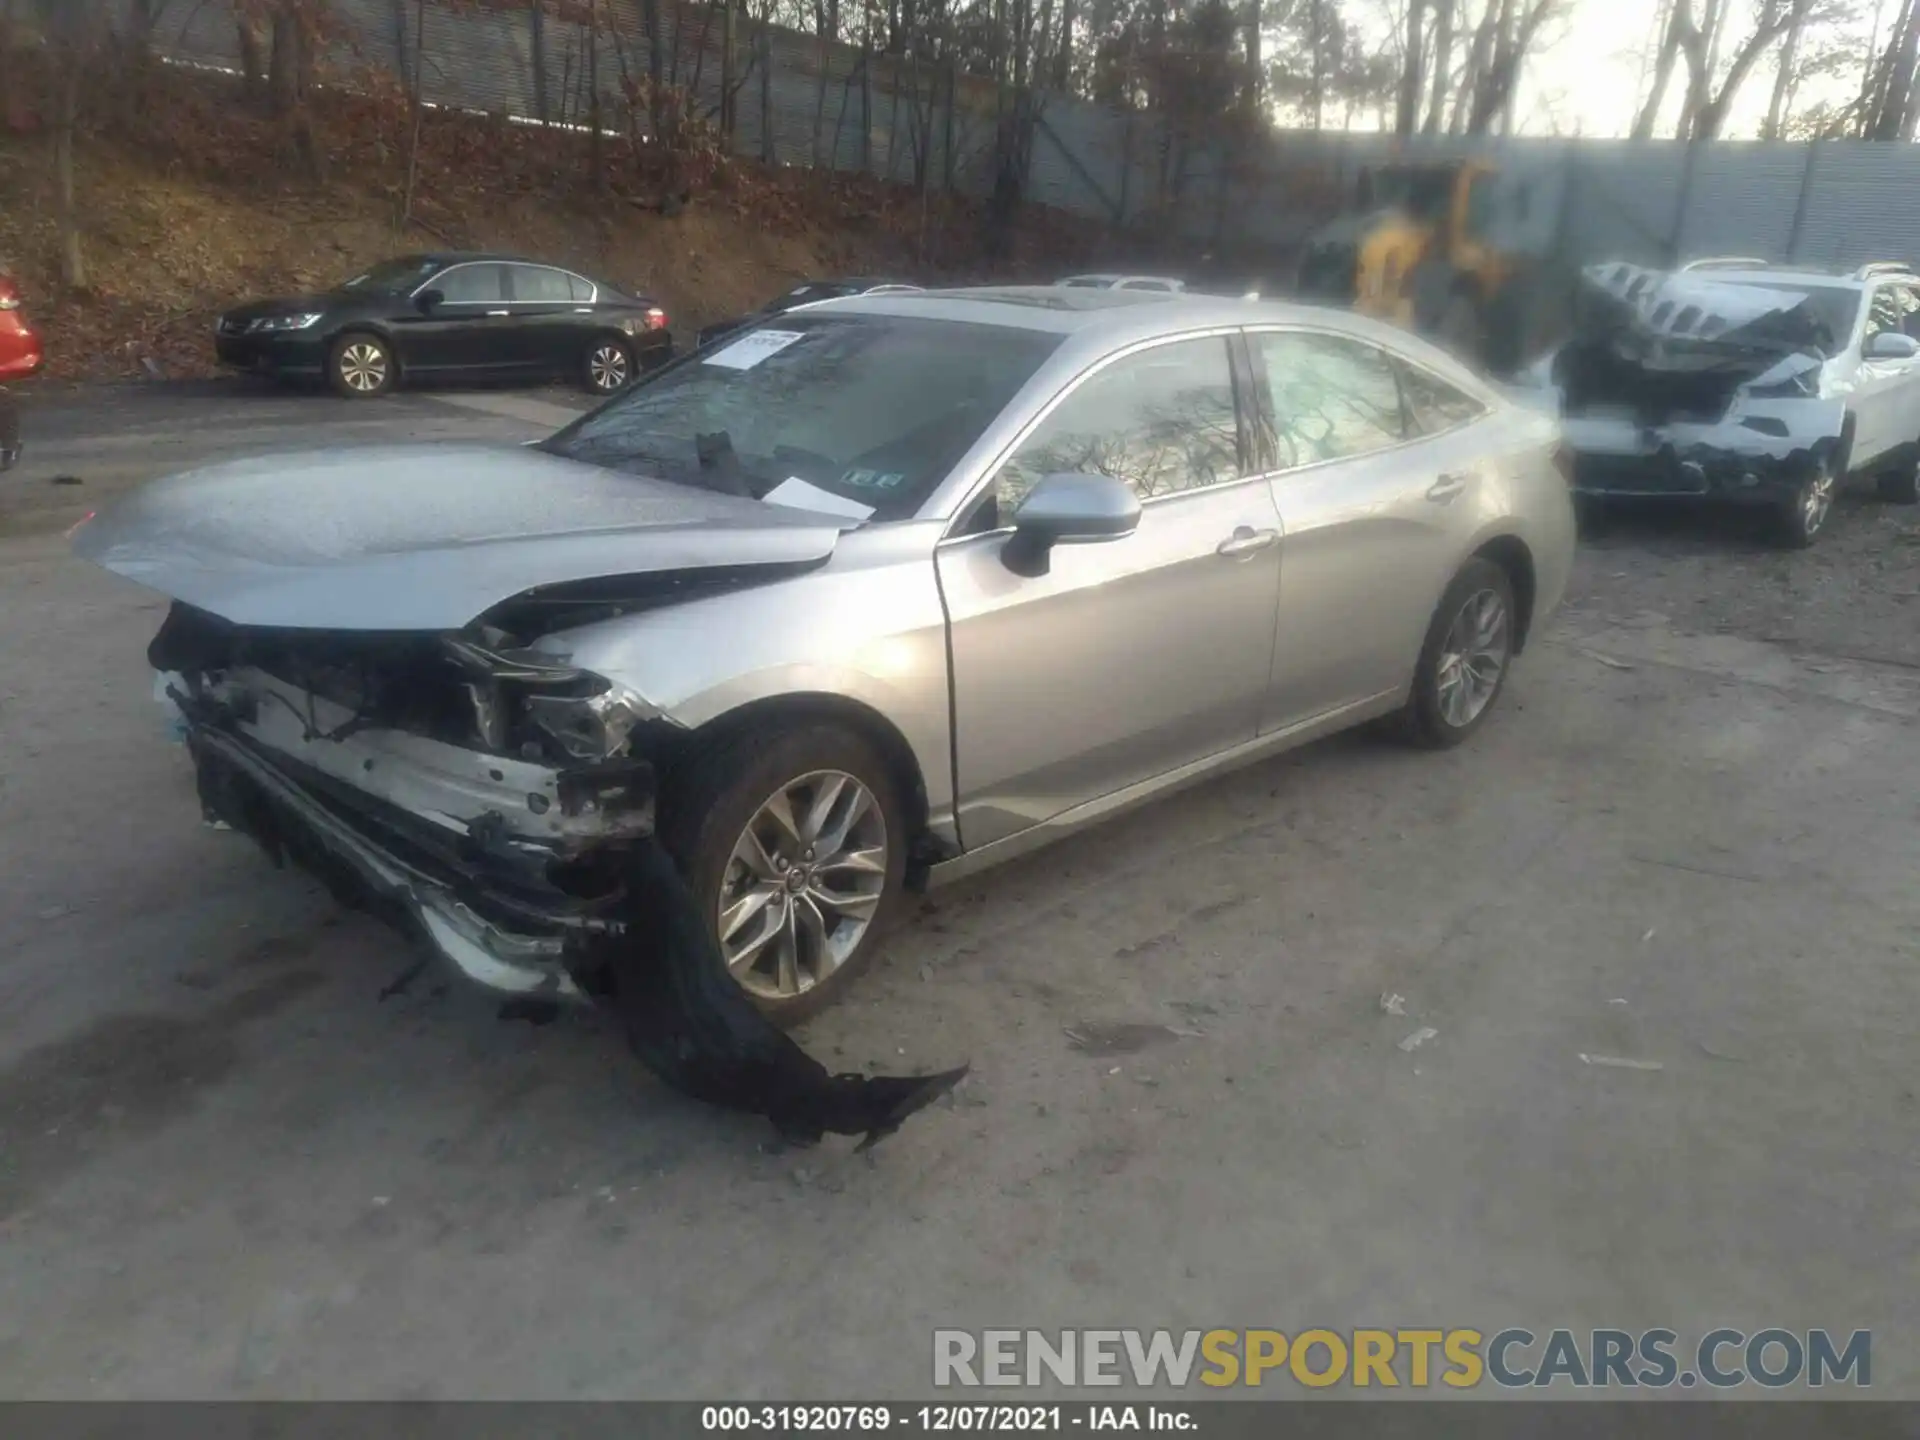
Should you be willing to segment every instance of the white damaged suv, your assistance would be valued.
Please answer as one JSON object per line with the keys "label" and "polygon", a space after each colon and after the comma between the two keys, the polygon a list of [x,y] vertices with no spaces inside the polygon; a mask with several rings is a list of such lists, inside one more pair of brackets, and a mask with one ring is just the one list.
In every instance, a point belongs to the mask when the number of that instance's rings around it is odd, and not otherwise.
{"label": "white damaged suv", "polygon": [[1774,537],[1790,547],[1808,546],[1825,527],[1837,485],[1850,475],[1874,477],[1884,498],[1910,504],[1920,497],[1920,275],[1905,265],[1875,264],[1845,275],[1772,268],[1755,259],[1701,260],[1671,274],[1617,262],[1586,269],[1581,321],[1570,339],[1532,371],[1531,383],[1550,394],[1574,457],[1575,493],[1588,505],[1617,496],[1703,497],[1765,508]]}

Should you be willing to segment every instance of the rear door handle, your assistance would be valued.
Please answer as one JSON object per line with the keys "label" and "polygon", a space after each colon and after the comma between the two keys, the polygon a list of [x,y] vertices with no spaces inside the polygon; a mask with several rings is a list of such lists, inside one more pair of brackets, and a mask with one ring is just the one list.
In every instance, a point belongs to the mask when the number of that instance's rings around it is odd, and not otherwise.
{"label": "rear door handle", "polygon": [[1237,559],[1245,558],[1268,548],[1279,540],[1279,531],[1271,529],[1257,530],[1245,525],[1236,528],[1232,535],[1217,546],[1216,553],[1224,558]]}
{"label": "rear door handle", "polygon": [[486,316],[490,318],[507,317],[512,313],[507,310],[490,310],[485,312]]}
{"label": "rear door handle", "polygon": [[1441,476],[1425,493],[1428,500],[1443,503],[1449,502],[1459,495],[1468,487],[1468,476],[1453,474]]}

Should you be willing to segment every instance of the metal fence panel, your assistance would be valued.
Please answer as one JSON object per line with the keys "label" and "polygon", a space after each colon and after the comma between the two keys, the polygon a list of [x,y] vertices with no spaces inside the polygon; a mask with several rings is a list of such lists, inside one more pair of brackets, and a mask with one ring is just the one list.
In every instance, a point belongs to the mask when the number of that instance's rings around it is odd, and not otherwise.
{"label": "metal fence panel", "polygon": [[[1120,226],[1152,220],[1201,248],[1289,248],[1349,202],[1360,167],[1399,156],[1487,155],[1537,194],[1527,214],[1575,261],[1618,257],[1662,264],[1674,253],[1736,252],[1831,266],[1910,254],[1920,231],[1920,147],[1909,145],[1712,143],[1689,150],[1678,142],[1416,139],[1338,132],[1281,132],[1235,153],[1225,143],[1184,143],[1158,115],[1112,111],[1073,96],[1038,95],[1028,192],[1034,200]],[[737,26],[735,147],[782,164],[824,163],[911,183],[924,162],[929,184],[989,194],[1001,117],[1012,100],[990,81],[834,42],[822,48],[815,36],[740,20]],[[432,103],[574,124],[585,122],[596,91],[608,115],[629,83],[647,74],[648,47],[639,0],[603,0],[594,29],[535,0],[454,7],[427,0],[422,91]],[[418,14],[413,0],[334,0],[341,33],[328,58],[340,67],[377,66],[404,77],[411,65]],[[717,12],[679,0],[659,0],[670,82],[690,87],[708,112],[720,106],[721,26]],[[235,21],[226,0],[162,0],[153,38],[159,54],[234,69],[241,61]]]}

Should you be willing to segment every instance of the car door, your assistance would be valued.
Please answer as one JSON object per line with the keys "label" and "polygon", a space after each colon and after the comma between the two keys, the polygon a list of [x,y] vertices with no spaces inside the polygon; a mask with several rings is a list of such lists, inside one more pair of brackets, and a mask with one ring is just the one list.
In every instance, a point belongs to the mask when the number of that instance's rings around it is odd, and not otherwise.
{"label": "car door", "polygon": [[[581,369],[596,317],[591,284],[553,267],[517,263],[509,268],[510,306],[513,318],[509,362],[518,369],[550,375],[578,373]],[[587,298],[576,299],[576,283]]]}
{"label": "car door", "polygon": [[505,265],[497,262],[466,262],[437,273],[421,290],[440,292],[442,299],[430,308],[420,310],[395,329],[403,366],[416,373],[450,374],[500,371],[509,363],[511,315],[507,303]]}
{"label": "car door", "polygon": [[1409,682],[1431,615],[1473,532],[1489,476],[1471,433],[1486,407],[1441,377],[1365,340],[1307,329],[1260,329],[1248,334],[1264,444],[1272,445],[1268,485],[1283,526],[1280,597],[1270,687],[1259,726],[1263,734],[1373,701]]}
{"label": "car door", "polygon": [[[1279,575],[1279,523],[1268,489],[1249,470],[1230,333],[1215,332],[1160,341],[1121,353],[1078,377],[1027,430],[1000,466],[972,513],[937,550],[936,565],[950,626],[956,788],[961,839],[972,850],[1084,804],[1253,739],[1270,663]],[[1005,522],[1042,475],[1099,472],[1127,480],[1143,503],[1138,531],[1116,542],[1055,547],[1047,575],[1023,579],[1004,564]]]}
{"label": "car door", "polygon": [[1884,282],[1875,286],[1870,296],[1853,396],[1856,427],[1851,466],[1856,469],[1875,463],[1899,445],[1912,441],[1920,430],[1920,358],[1872,358],[1869,352],[1875,336],[1886,333],[1914,336],[1920,299],[1910,283]]}

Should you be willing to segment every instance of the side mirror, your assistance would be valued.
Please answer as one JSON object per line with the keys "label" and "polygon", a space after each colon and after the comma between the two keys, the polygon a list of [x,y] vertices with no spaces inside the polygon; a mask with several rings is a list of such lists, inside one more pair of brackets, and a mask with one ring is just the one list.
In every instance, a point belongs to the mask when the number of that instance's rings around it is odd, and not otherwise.
{"label": "side mirror", "polygon": [[444,292],[438,289],[428,289],[420,292],[416,297],[415,302],[418,309],[423,313],[427,313],[445,302]]}
{"label": "side mirror", "polygon": [[1098,543],[1125,538],[1137,530],[1141,514],[1140,501],[1124,481],[1104,475],[1053,474],[1042,477],[1011,517],[1014,529],[1002,552],[1003,563],[1016,574],[1031,578],[1049,573],[1051,551],[1056,544]]}
{"label": "side mirror", "polygon": [[1872,360],[1905,360],[1920,356],[1920,342],[1911,336],[1895,331],[1884,331],[1868,339],[1864,351],[1865,358]]}

